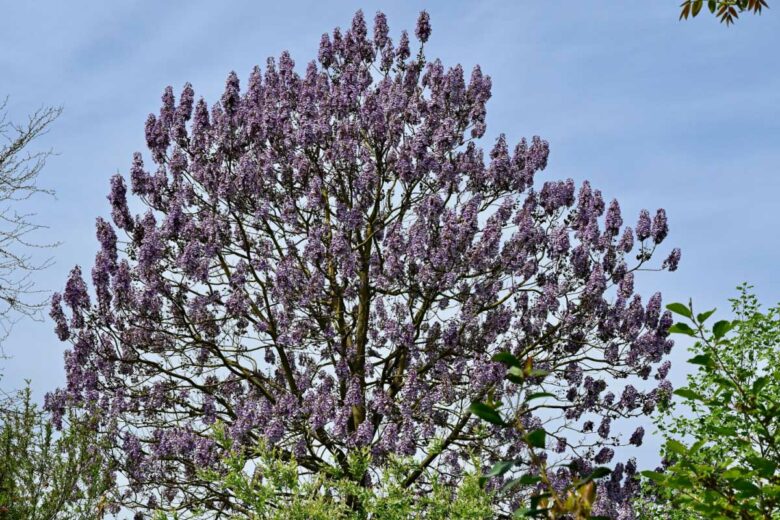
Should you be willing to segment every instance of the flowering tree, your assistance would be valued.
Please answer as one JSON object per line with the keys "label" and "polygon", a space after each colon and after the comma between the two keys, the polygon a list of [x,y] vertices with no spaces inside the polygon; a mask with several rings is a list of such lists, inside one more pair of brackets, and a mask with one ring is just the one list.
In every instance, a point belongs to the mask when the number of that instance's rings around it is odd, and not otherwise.
{"label": "flowering tree", "polygon": [[[413,457],[416,463],[402,485],[426,487],[429,472],[456,480],[470,451],[488,460],[523,454],[525,443],[513,430],[486,426],[468,410],[472,400],[507,399],[542,390],[552,395],[522,413],[527,425],[543,425],[562,460],[577,461],[581,470],[612,458],[611,420],[652,411],[660,390],[627,385],[621,395],[606,391],[608,382],[623,378],[646,379],[672,345],[665,334],[670,322],[657,293],[645,305],[633,289],[635,272],[644,268],[668,233],[665,212],[641,212],[635,231],[624,226],[617,201],[608,204],[586,181],[577,192],[573,180],[547,182],[534,189],[534,176],[547,165],[548,144],[537,137],[511,148],[502,134],[485,157],[477,142],[483,135],[491,82],[476,66],[467,81],[460,65],[448,69],[422,52],[431,32],[427,13],[421,13],[415,32],[421,48],[413,54],[406,31],[393,43],[383,13],[376,14],[372,40],[360,11],[349,29],[322,36],[318,58],[299,76],[288,53],[253,71],[243,94],[236,74],[230,73],[222,99],[210,108],[186,84],[177,103],[171,87],[165,90],[161,111],[147,119],[146,133],[153,169],[136,153],[130,171],[131,189],[147,209],[134,217],[128,205],[124,178],[111,178],[112,223],[97,219],[100,248],[91,274],[95,295],[91,298],[79,267],[73,268],[63,294],[54,295],[51,312],[59,338],[74,345],[66,354],[67,386],[47,397],[52,411],[76,404],[98,412],[115,443],[115,454],[129,481],[125,503],[149,508],[204,506],[213,511],[230,510],[235,498],[198,479],[196,470],[216,463],[221,449],[206,433],[216,420],[224,424],[234,444],[253,445],[261,439],[311,473],[346,472],[351,451],[368,449],[374,458],[357,482],[370,487],[390,455]],[[491,358],[506,351],[551,374],[504,386],[505,366]],[[675,248],[663,266],[674,271],[681,253]],[[667,364],[655,373],[664,389]]]}

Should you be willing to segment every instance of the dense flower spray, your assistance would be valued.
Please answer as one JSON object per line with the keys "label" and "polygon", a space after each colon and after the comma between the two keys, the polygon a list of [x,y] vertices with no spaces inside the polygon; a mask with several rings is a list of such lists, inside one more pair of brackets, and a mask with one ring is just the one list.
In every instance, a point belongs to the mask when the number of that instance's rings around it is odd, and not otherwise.
{"label": "dense flower spray", "polygon": [[[668,232],[665,213],[641,213],[635,231],[626,226],[617,201],[606,204],[599,190],[567,180],[535,184],[535,176],[547,166],[548,143],[537,137],[511,146],[501,134],[486,155],[476,142],[483,137],[491,80],[476,66],[469,74],[412,51],[406,31],[393,43],[383,14],[377,13],[371,40],[362,12],[357,12],[349,29],[322,36],[317,60],[298,72],[288,52],[253,70],[243,91],[236,73],[229,74],[222,99],[210,107],[186,84],[177,102],[171,88],[165,89],[161,111],[145,122],[151,164],[135,153],[130,170],[130,188],[147,209],[133,216],[127,201],[128,183],[119,175],[111,179],[109,197],[113,225],[98,218],[97,233],[101,247],[92,270],[93,302],[78,266],[51,304],[58,336],[74,345],[66,354],[67,386],[46,398],[50,410],[80,405],[98,412],[115,442],[117,459],[130,484],[125,493],[126,504],[231,507],[233,498],[198,481],[195,470],[216,463],[220,450],[206,433],[215,421],[223,422],[235,443],[249,445],[263,438],[312,472],[346,466],[350,450],[368,448],[374,463],[360,479],[367,486],[390,454],[414,457],[420,471],[411,471],[405,485],[425,487],[423,468],[455,479],[468,451],[488,459],[523,454],[523,442],[510,430],[488,430],[467,411],[471,400],[545,390],[556,396],[523,413],[527,425],[545,424],[561,463],[556,478],[571,479],[574,472],[611,460],[618,440],[609,427],[615,419],[651,412],[669,383],[650,374],[672,346],[665,333],[671,317],[660,312],[660,294],[645,303],[634,291],[634,273],[644,268]],[[506,386],[504,366],[490,357],[505,350],[552,373],[542,382]],[[432,34],[427,13],[421,15],[414,33],[422,45]],[[643,390],[618,384],[624,378],[649,380]],[[625,491],[617,480],[608,488],[617,501]],[[680,251],[674,249],[665,266],[676,269]],[[638,429],[629,442],[640,444],[643,431]]]}

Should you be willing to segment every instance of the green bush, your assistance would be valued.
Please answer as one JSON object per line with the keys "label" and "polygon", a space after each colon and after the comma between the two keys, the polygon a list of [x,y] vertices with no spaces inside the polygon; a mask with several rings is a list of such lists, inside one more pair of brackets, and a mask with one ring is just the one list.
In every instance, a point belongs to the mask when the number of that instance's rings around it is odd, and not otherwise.
{"label": "green bush", "polygon": [[712,327],[704,326],[715,310],[695,314],[692,305],[672,304],[667,308],[685,318],[685,322],[674,324],[669,331],[696,338],[689,362],[699,368],[688,379],[688,385],[673,392],[680,400],[663,408],[658,424],[666,439],[663,451],[667,467],[662,471],[642,472],[656,492],[657,507],[675,511],[676,518],[737,519],[780,519],[780,346],[780,307],[772,307],[762,314],[757,299],[747,286],[741,286],[739,298],[731,300],[735,319],[717,321]]}
{"label": "green bush", "polygon": [[[477,473],[466,473],[457,489],[438,480],[435,475],[430,475],[431,486],[424,492],[413,492],[402,484],[414,464],[408,460],[392,459],[387,461],[386,469],[374,486],[362,486],[356,476],[364,475],[370,463],[370,454],[365,451],[354,451],[349,462],[351,475],[337,473],[309,475],[292,459],[284,460],[281,452],[260,443],[251,455],[251,466],[246,465],[247,454],[234,449],[224,461],[224,471],[209,470],[201,472],[201,477],[221,491],[228,492],[236,499],[235,512],[230,518],[240,520],[403,520],[411,518],[434,520],[474,520],[494,518],[491,494],[482,487],[483,481]],[[155,520],[171,520],[177,518],[176,512],[159,511]],[[219,426],[215,428],[217,441],[230,448],[228,440]]]}
{"label": "green bush", "polygon": [[61,432],[57,432],[48,416],[32,403],[29,386],[0,405],[0,520],[92,520],[103,517],[109,505],[107,494],[113,484],[111,472],[97,435],[83,422],[71,414]]}

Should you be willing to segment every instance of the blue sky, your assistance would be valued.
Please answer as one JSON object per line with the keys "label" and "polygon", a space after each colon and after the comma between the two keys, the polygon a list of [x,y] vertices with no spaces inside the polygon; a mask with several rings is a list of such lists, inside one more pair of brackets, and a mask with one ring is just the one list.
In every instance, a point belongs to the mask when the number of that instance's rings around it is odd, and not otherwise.
{"label": "blue sky", "polygon": [[[106,194],[110,175],[128,170],[132,152],[144,149],[143,125],[148,113],[158,111],[161,92],[169,83],[177,93],[186,81],[192,82],[197,94],[213,102],[220,94],[228,72],[235,69],[245,81],[252,66],[288,48],[300,67],[315,56],[320,35],[338,25],[347,27],[355,10],[361,7],[370,19],[378,8],[387,13],[394,37],[404,28],[412,29],[420,8],[430,11],[434,30],[426,54],[469,69],[477,62],[493,78],[494,94],[488,106],[489,137],[505,132],[511,141],[537,134],[551,142],[551,160],[541,179],[588,179],[609,198],[617,197],[631,222],[642,208],[667,208],[672,233],[666,243],[683,248],[683,260],[677,273],[648,273],[638,282],[645,292],[661,290],[667,302],[692,298],[699,308],[718,306],[725,311],[737,283],[752,282],[764,304],[780,302],[780,278],[777,274],[780,239],[777,230],[780,174],[780,3],[760,17],[746,16],[729,29],[707,15],[686,23],[676,21],[679,1],[625,2],[591,0],[386,2],[258,1],[145,1],[101,2],[40,0],[5,4],[0,42],[0,95],[9,94],[12,117],[20,118],[42,104],[64,105],[64,113],[38,145],[57,151],[42,174],[42,184],[57,191],[57,200],[39,199],[32,207],[49,229],[37,235],[40,242],[60,241],[63,245],[51,251],[57,264],[36,277],[40,289],[58,290],[73,264],[90,267],[96,250],[94,218],[108,213]],[[12,359],[5,363],[4,388],[14,388],[31,378],[37,398],[63,381],[62,346],[53,335],[51,323],[20,322],[3,346]],[[684,377],[684,347],[677,348],[672,376],[677,381]]]}

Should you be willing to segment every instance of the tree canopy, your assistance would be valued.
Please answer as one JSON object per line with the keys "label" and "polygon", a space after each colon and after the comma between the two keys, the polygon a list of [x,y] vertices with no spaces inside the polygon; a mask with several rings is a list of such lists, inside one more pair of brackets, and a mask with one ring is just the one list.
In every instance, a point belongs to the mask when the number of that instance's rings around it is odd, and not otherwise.
{"label": "tree canopy", "polygon": [[[431,489],[433,477],[456,482],[475,455],[484,466],[507,458],[524,460],[528,446],[518,429],[482,423],[470,408],[472,401],[503,400],[527,430],[545,430],[550,473],[564,483],[612,461],[614,445],[641,444],[643,429],[622,440],[612,429],[613,421],[650,413],[670,389],[663,359],[673,346],[667,332],[672,316],[662,310],[659,292],[643,298],[634,289],[635,276],[645,270],[678,268],[680,249],[666,250],[663,263],[655,258],[669,231],[665,210],[641,211],[634,227],[625,226],[619,204],[585,182],[577,188],[573,180],[535,182],[548,163],[549,144],[537,136],[514,144],[502,133],[483,151],[491,80],[477,65],[468,75],[459,64],[449,68],[424,53],[432,29],[426,12],[417,19],[415,49],[406,31],[393,41],[384,14],[376,14],[371,38],[362,12],[357,12],[349,28],[322,35],[318,56],[299,72],[288,52],[253,70],[243,92],[237,75],[230,72],[222,98],[210,106],[187,83],[178,98],[166,87],[160,111],[146,120],[147,156],[135,153],[129,173],[130,201],[125,177],[112,177],[109,196],[112,222],[97,218],[99,248],[91,273],[91,292],[79,266],[73,269],[62,293],[53,295],[51,312],[59,338],[72,344],[65,357],[67,386],[47,396],[47,408],[59,414],[72,405],[93,412],[113,444],[113,456],[129,481],[121,500],[130,507],[180,509],[203,505],[215,516],[239,506],[234,496],[198,477],[199,469],[219,466],[224,447],[209,434],[213,423],[222,423],[234,447],[268,443],[282,459],[295,459],[305,477],[349,470],[351,453],[367,449],[371,461],[354,481],[367,488],[380,481],[388,459],[402,455],[415,461],[401,483],[406,488]],[[506,384],[507,366],[493,357],[505,352],[545,373]],[[624,507],[630,486],[616,476],[602,508]],[[522,408],[518,399],[542,391],[547,397]],[[510,511],[527,488],[501,498]]]}

